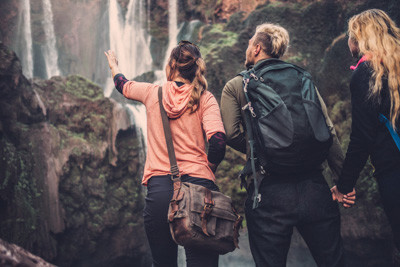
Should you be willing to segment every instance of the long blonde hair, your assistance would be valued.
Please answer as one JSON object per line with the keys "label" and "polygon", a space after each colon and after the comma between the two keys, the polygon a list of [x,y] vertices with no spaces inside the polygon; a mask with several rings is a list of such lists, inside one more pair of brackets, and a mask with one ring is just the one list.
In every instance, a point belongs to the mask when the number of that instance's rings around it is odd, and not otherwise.
{"label": "long blonde hair", "polygon": [[360,55],[367,55],[369,63],[373,71],[370,81],[370,96],[376,98],[380,101],[381,90],[383,86],[382,81],[383,77],[387,79],[391,105],[390,112],[390,120],[394,129],[396,129],[396,123],[400,115],[400,30],[395,23],[384,11],[377,9],[370,9],[352,17],[349,21],[348,35],[358,46]]}
{"label": "long blonde hair", "polygon": [[206,66],[204,61],[201,56],[199,48],[195,45],[189,42],[184,41],[172,50],[168,63],[171,69],[168,79],[170,81],[176,71],[178,71],[181,77],[190,81],[193,86],[193,88],[190,99],[188,104],[188,108],[193,112],[194,112],[198,109],[201,95],[207,90],[208,86],[205,76]]}

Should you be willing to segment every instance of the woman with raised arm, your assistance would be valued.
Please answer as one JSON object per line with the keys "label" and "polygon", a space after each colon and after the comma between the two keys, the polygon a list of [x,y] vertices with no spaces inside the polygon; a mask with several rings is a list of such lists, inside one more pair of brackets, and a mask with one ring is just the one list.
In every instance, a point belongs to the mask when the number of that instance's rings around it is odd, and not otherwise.
{"label": "woman with raised arm", "polygon": [[349,21],[348,33],[349,37],[348,44],[353,57],[361,58],[356,66],[352,67],[353,72],[350,84],[352,111],[352,129],[349,146],[339,181],[336,187],[332,188],[333,196],[339,200],[346,199],[346,194],[352,191],[360,174],[369,156],[375,169],[374,175],[377,179],[383,205],[393,230],[395,244],[399,250],[400,248],[400,143],[396,143],[396,130],[398,136],[400,125],[400,30],[384,11],[376,9],[371,9],[354,16]]}
{"label": "woman with raised arm", "polygon": [[[205,63],[197,46],[187,41],[182,41],[172,50],[166,69],[167,82],[162,85],[162,104],[169,118],[175,152],[182,182],[189,182],[201,185],[211,190],[216,190],[214,171],[225,155],[225,133],[218,104],[214,97],[207,89],[207,82],[204,76],[205,70]],[[127,80],[119,69],[116,57],[112,50],[105,52],[117,90],[127,98],[139,101],[146,106],[148,134],[147,138],[148,148],[142,184],[147,186],[146,204],[143,212],[146,233],[150,245],[153,261],[153,266],[177,266],[177,246],[171,236],[167,219],[168,207],[173,194],[173,183],[171,179],[169,158],[164,135],[158,97],[158,85]],[[218,254],[205,248],[201,250],[185,248],[187,266],[218,266]],[[208,156],[206,152],[205,136],[208,142]]]}

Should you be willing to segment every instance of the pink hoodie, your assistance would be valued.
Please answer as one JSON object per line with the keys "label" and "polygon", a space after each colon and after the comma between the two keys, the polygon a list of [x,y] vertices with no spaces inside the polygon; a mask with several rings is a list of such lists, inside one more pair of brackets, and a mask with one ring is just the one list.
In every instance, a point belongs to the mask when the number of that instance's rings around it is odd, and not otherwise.
{"label": "pink hoodie", "polygon": [[[207,91],[201,96],[198,110],[192,114],[187,108],[187,104],[190,98],[192,86],[187,84],[178,87],[175,82],[168,82],[163,85],[163,105],[169,117],[171,118],[170,123],[175,152],[179,169],[182,175],[187,174],[193,177],[204,178],[215,181],[215,177],[208,165],[205,142],[205,138],[210,139],[212,135],[218,132],[225,133],[218,104],[213,95]],[[147,124],[147,138],[148,148],[142,184],[146,185],[149,178],[153,176],[166,175],[170,173],[170,167],[168,154],[163,130],[158,98],[158,90],[159,86],[154,84],[129,81],[123,86],[123,93],[125,97],[141,102],[146,106]]]}

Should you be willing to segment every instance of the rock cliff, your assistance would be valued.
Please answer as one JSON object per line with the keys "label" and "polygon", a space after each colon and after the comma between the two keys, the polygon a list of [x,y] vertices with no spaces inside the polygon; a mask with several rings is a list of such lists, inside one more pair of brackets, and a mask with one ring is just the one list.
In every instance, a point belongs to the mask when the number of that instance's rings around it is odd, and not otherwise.
{"label": "rock cliff", "polygon": [[21,246],[53,263],[65,266],[109,266],[115,264],[122,265],[132,261],[145,264],[149,256],[144,234],[141,212],[143,205],[143,190],[140,184],[141,160],[139,156],[141,151],[134,128],[130,125],[128,115],[119,104],[103,97],[101,88],[81,76],[54,77],[50,80],[28,80],[22,75],[20,63],[13,52],[0,43],[0,97],[0,226],[0,232],[3,239]]}

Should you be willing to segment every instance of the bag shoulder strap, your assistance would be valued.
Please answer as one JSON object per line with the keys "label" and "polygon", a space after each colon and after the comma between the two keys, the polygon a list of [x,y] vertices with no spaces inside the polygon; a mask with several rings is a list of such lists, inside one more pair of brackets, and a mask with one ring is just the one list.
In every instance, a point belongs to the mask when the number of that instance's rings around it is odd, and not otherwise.
{"label": "bag shoulder strap", "polygon": [[400,138],[398,134],[393,128],[389,120],[381,113],[379,113],[379,118],[380,122],[384,123],[387,128],[389,131],[399,151],[400,151]]}
{"label": "bag shoulder strap", "polygon": [[[181,186],[182,184],[179,171],[177,164],[174,148],[172,140],[172,136],[168,117],[162,103],[162,88],[160,85],[158,92],[159,103],[162,120],[167,147],[171,168],[170,169],[174,186],[174,191],[173,196],[170,202],[171,207],[171,211],[168,216],[169,222],[173,221],[173,217],[178,210],[178,206],[177,201],[179,198]],[[205,204],[203,212],[201,213],[202,229],[203,233],[208,236],[207,227],[207,221],[212,211],[215,204],[212,198],[212,194],[209,189],[205,188],[205,193],[204,202]]]}
{"label": "bag shoulder strap", "polygon": [[177,202],[178,199],[180,199],[182,182],[181,181],[179,169],[177,163],[173,144],[171,131],[168,117],[162,103],[162,87],[160,86],[158,91],[158,95],[160,111],[163,125],[164,133],[167,146],[168,153],[170,164],[170,168],[171,176],[173,183],[173,189],[174,189],[172,198],[170,202],[170,211],[168,215],[168,221],[171,222],[173,221],[175,215],[179,208]]}
{"label": "bag shoulder strap", "polygon": [[173,144],[171,131],[168,117],[162,103],[162,88],[160,85],[158,92],[159,103],[162,120],[164,132],[165,137],[166,141],[170,164],[170,170],[171,174],[174,178],[176,176],[180,177],[180,174],[176,158]]}

